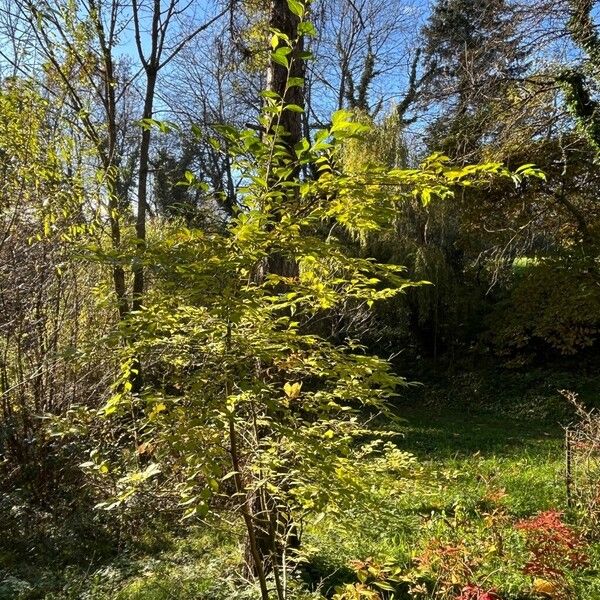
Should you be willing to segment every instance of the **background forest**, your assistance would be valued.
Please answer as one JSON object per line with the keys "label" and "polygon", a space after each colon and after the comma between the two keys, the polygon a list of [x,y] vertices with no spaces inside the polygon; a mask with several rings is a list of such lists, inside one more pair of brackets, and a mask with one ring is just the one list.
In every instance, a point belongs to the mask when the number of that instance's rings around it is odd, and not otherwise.
{"label": "background forest", "polygon": [[600,202],[600,44],[594,0],[205,0],[0,0],[0,599],[218,599],[452,600],[600,599],[600,422],[594,411],[600,391]]}

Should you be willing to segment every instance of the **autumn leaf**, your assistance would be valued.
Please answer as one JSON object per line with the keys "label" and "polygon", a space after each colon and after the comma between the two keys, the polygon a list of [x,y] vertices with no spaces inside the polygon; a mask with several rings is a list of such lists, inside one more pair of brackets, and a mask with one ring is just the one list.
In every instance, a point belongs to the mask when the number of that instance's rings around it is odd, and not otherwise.
{"label": "autumn leaf", "polygon": [[299,397],[301,392],[302,384],[301,382],[290,383],[289,381],[284,384],[284,391],[287,397],[291,399],[295,399]]}

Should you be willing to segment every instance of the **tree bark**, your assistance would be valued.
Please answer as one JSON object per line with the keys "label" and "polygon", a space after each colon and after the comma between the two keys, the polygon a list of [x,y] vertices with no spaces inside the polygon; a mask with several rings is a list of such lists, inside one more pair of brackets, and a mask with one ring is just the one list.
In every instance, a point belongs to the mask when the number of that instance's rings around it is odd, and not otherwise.
{"label": "tree bark", "polygon": [[[305,78],[305,62],[301,57],[304,47],[303,37],[298,38],[298,30],[299,18],[290,11],[286,0],[272,0],[269,21],[270,28],[280,31],[292,41],[297,40],[289,57],[290,63],[289,78]],[[305,104],[304,86],[294,86],[286,90],[288,79],[288,70],[282,65],[271,60],[267,74],[267,89],[278,94],[286,104],[293,104],[304,108]],[[288,110],[284,110],[279,123],[287,133],[286,140],[291,149],[302,139],[303,135],[302,119],[303,113]]]}

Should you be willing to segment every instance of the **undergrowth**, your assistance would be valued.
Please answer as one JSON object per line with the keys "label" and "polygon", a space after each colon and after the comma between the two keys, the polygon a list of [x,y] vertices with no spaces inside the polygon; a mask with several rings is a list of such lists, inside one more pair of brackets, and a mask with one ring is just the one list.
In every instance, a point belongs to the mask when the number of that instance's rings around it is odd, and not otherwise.
{"label": "undergrowth", "polygon": [[[556,425],[484,415],[466,417],[459,411],[432,412],[403,407],[401,420],[390,433],[399,451],[413,454],[415,461],[391,473],[371,468],[370,497],[342,514],[323,514],[305,526],[302,559],[294,571],[290,588],[290,600],[333,598],[348,599],[393,599],[521,600],[539,598],[598,600],[600,587],[596,573],[600,565],[600,545],[592,543],[570,525],[571,515],[566,511],[563,475],[562,430]],[[164,537],[110,556],[105,552],[97,560],[92,547],[78,563],[62,568],[60,557],[47,555],[29,563],[4,550],[0,557],[0,600],[84,600],[215,600],[257,598],[258,590],[245,578],[243,566],[243,540],[235,524],[225,529],[204,525],[187,526],[175,537]],[[559,576],[539,563],[534,570],[536,552],[543,555],[549,547],[564,555],[559,544],[574,544],[579,544],[569,560],[563,561]],[[545,530],[556,531],[555,541],[544,538]],[[536,527],[542,521],[555,527]]]}

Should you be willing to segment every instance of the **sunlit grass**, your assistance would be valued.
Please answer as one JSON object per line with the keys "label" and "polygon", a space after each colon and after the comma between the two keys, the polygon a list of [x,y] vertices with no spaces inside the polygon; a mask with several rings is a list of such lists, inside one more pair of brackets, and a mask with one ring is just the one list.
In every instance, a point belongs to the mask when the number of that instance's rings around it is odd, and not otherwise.
{"label": "sunlit grass", "polygon": [[[465,415],[459,412],[400,409],[401,419],[392,428],[395,442],[400,449],[416,456],[415,466],[401,473],[368,474],[370,489],[365,502],[358,502],[342,514],[326,516],[317,523],[306,525],[303,543],[306,561],[295,573],[290,600],[311,599],[330,595],[336,586],[355,577],[349,565],[351,560],[373,557],[379,560],[392,561],[410,572],[432,540],[458,540],[483,553],[487,562],[481,570],[493,585],[502,591],[504,600],[517,599],[531,584],[531,579],[521,572],[526,552],[513,526],[518,520],[550,508],[566,509],[563,475],[562,431],[561,427],[491,416]],[[174,538],[149,555],[123,556],[109,566],[89,572],[72,571],[62,589],[44,590],[51,582],[30,583],[17,595],[0,595],[0,599],[101,600],[224,600],[229,598],[250,599],[258,597],[256,588],[245,579],[243,572],[243,536],[241,530],[222,531],[195,525],[183,536]],[[592,568],[575,582],[579,600],[600,599],[600,586]],[[591,547],[592,567],[600,566],[600,548]],[[495,535],[505,547],[498,548]]]}

